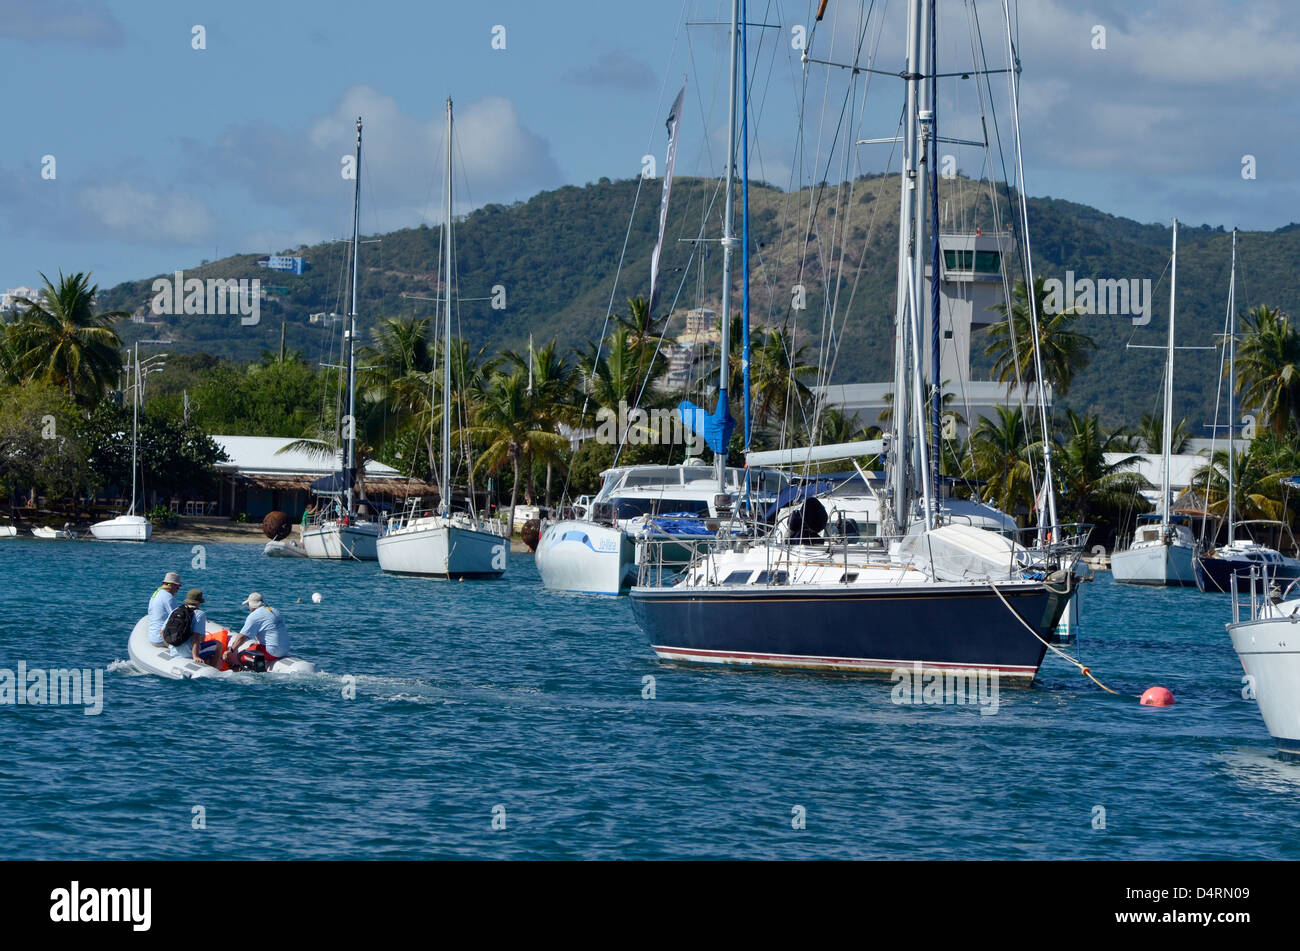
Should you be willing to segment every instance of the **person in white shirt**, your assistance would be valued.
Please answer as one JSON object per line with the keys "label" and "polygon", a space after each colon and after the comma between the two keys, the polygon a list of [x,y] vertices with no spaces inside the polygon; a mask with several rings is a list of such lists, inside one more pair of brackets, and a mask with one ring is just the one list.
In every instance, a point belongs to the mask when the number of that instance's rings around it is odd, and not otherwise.
{"label": "person in white shirt", "polygon": [[158,646],[164,646],[162,632],[168,618],[179,604],[176,597],[181,583],[180,575],[174,571],[166,573],[164,580],[151,597],[148,609],[148,636],[151,643]]}
{"label": "person in white shirt", "polygon": [[251,611],[240,632],[232,642],[228,654],[237,657],[240,649],[251,643],[259,644],[265,649],[268,670],[278,660],[288,655],[290,648],[287,626],[280,612],[276,609],[266,605],[260,593],[253,592],[242,603]]}

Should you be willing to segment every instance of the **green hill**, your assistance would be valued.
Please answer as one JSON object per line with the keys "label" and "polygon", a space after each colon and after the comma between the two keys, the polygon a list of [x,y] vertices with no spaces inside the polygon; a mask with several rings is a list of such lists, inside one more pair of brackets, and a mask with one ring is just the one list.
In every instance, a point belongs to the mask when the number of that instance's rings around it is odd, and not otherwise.
{"label": "green hill", "polygon": [[[627,251],[614,301],[617,313],[628,296],[647,293],[661,182],[616,181],[603,180],[585,187],[567,186],[510,206],[488,205],[466,216],[456,227],[460,333],[476,346],[522,348],[530,335],[577,348],[599,336],[626,235]],[[867,176],[854,182],[791,193],[758,183],[751,186],[752,313],[760,326],[793,323],[814,360],[823,335],[826,292],[837,287],[823,273],[842,273],[834,329],[842,337],[833,382],[887,380],[890,371],[898,193],[898,176]],[[1134,423],[1142,413],[1158,410],[1162,354],[1126,348],[1125,343],[1162,344],[1167,326],[1169,227],[1143,224],[1063,200],[1042,197],[1028,202],[1036,273],[1049,277],[1151,278],[1155,285],[1153,319],[1147,327],[1134,327],[1127,317],[1087,316],[1078,325],[1099,344],[1090,366],[1078,376],[1066,402],[1077,410],[1100,413],[1109,424]],[[172,352],[205,352],[243,363],[279,347],[282,323],[289,346],[322,363],[338,350],[337,328],[308,316],[345,309],[346,241],[296,249],[266,249],[186,269],[185,278],[260,278],[267,294],[256,326],[242,326],[237,316],[167,316],[124,325],[124,339],[165,338]],[[655,313],[666,313],[683,285],[669,334],[681,331],[680,310],[719,304],[721,255],[716,245],[693,242],[699,234],[718,237],[723,199],[716,180],[677,179],[661,269],[663,290]],[[441,230],[425,226],[362,239],[359,313],[363,338],[376,317],[431,313],[440,288],[438,265]],[[1180,227],[1178,298],[1179,344],[1209,345],[1223,324],[1229,265],[1230,233],[1204,227]],[[1238,308],[1268,303],[1300,315],[1300,293],[1291,269],[1300,257],[1300,227],[1293,225],[1271,233],[1241,234]],[[1187,416],[1195,432],[1212,417],[1217,353],[1185,350],[1177,355],[1176,414]],[[998,225],[986,186],[960,178],[941,187],[945,221],[991,230]],[[152,294],[152,277],[101,291],[100,306],[146,315]],[[304,255],[311,267],[300,276],[260,268],[256,260],[274,251]],[[801,281],[807,290],[807,310],[791,312],[791,287]],[[844,247],[844,264],[819,261],[817,247]],[[498,284],[506,289],[506,308],[494,311],[487,301]],[[977,346],[973,366],[988,366]]]}

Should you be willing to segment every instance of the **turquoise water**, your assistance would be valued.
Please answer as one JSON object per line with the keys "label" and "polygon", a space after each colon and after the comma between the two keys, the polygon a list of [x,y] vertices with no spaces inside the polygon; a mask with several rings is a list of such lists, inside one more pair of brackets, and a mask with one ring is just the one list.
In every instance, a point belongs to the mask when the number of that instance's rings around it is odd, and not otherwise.
{"label": "turquoise water", "polygon": [[[267,559],[256,545],[209,545],[200,571],[187,544],[12,541],[0,541],[0,668],[106,667],[103,714],[87,717],[79,707],[0,706],[0,858],[1124,858],[1298,858],[1291,818],[1300,805],[1300,766],[1279,761],[1254,702],[1241,698],[1241,671],[1223,627],[1230,609],[1226,596],[1115,586],[1105,573],[1084,589],[1082,654],[1099,678],[1125,695],[1111,698],[1050,655],[1034,688],[1002,688],[997,715],[982,716],[974,706],[895,706],[889,680],[670,666],[657,661],[632,620],[628,601],[544,593],[530,556],[515,554],[502,581],[453,583],[385,576],[376,565]],[[182,683],[136,674],[125,664],[127,634],[167,569],[204,590],[213,620],[241,624],[240,600],[255,589],[287,613],[296,654],[316,661],[323,673],[297,682],[243,677]],[[1179,702],[1166,710],[1139,706],[1135,696],[1153,683],[1170,687]],[[1105,808],[1105,829],[1094,829],[1095,805]],[[346,675],[356,676],[355,699],[345,699]],[[654,699],[642,698],[646,676],[654,677]],[[206,828],[195,830],[195,806],[202,807]]]}

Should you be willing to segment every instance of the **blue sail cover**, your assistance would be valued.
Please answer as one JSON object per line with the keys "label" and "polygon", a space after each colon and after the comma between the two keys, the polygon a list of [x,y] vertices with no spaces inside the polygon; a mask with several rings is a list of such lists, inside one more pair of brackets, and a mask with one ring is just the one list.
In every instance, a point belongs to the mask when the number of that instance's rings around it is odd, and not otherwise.
{"label": "blue sail cover", "polygon": [[311,489],[318,494],[342,494],[355,480],[355,469],[349,470],[344,469],[311,482]]}
{"label": "blue sail cover", "polygon": [[679,404],[678,409],[683,425],[704,439],[708,447],[715,453],[725,452],[736,425],[736,420],[731,416],[725,390],[719,396],[717,411],[711,414],[689,401],[684,401]]}

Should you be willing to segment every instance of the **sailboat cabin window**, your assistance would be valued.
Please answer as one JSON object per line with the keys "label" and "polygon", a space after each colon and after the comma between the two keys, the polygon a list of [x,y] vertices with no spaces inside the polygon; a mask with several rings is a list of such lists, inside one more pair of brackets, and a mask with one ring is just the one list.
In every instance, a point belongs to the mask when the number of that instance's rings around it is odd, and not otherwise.
{"label": "sailboat cabin window", "polygon": [[741,570],[737,571],[733,571],[727,575],[722,584],[733,585],[745,584],[750,578],[752,571],[746,570]]}
{"label": "sailboat cabin window", "polygon": [[754,582],[756,584],[769,584],[782,585],[788,583],[788,572],[783,570],[772,572],[765,570],[759,573]]}

